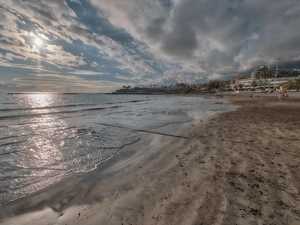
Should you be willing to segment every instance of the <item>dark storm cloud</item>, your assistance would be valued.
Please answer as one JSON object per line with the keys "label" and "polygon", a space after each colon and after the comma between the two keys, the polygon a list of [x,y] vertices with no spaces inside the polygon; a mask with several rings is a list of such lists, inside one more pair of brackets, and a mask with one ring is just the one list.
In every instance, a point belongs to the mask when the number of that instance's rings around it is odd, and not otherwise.
{"label": "dark storm cloud", "polygon": [[151,39],[157,40],[161,38],[164,33],[163,26],[166,21],[166,18],[162,17],[158,17],[160,18],[156,18],[146,27],[145,32],[147,36]]}
{"label": "dark storm cloud", "polygon": [[[296,0],[290,0],[281,2],[249,0],[242,1],[200,0],[173,1],[167,8],[160,1],[151,1],[124,0],[121,4],[118,0],[113,0],[106,4],[102,1],[92,0],[93,4],[107,13],[109,19],[114,25],[124,29],[137,39],[146,43],[154,55],[163,57],[169,62],[178,64],[183,71],[192,73],[198,69],[200,76],[209,77],[213,74],[221,76],[248,72],[263,64],[274,65],[277,57],[281,56],[286,63],[299,59],[299,47],[300,33],[297,24],[300,24],[300,3]],[[167,73],[176,76],[180,75],[173,72]]]}
{"label": "dark storm cloud", "polygon": [[194,50],[196,50],[198,44],[196,38],[196,34],[193,30],[188,27],[183,28],[185,29],[175,29],[171,32],[165,35],[162,42],[162,50],[166,53],[170,55],[181,57],[183,58],[190,57],[193,55]]}

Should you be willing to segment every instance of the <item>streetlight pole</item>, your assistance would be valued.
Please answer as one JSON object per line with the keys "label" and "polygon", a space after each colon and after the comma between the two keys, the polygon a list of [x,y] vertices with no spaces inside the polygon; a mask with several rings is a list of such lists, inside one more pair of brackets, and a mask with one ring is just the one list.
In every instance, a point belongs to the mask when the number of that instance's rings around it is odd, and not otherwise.
{"label": "streetlight pole", "polygon": [[276,80],[278,72],[278,63],[280,59],[281,58],[276,58],[277,62],[276,66],[276,70],[274,84],[274,91],[275,93]]}

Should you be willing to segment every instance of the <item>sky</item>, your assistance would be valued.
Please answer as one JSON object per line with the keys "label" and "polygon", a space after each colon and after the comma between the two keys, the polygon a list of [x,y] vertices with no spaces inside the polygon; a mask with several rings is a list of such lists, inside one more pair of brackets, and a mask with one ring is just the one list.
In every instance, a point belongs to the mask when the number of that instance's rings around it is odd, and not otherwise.
{"label": "sky", "polygon": [[179,83],[199,84],[215,79],[228,80],[237,76],[250,77],[251,71],[263,65],[275,69],[277,61],[279,68],[300,69],[300,0],[275,1],[271,0],[111,0],[0,0],[0,92],[111,92],[124,86],[161,85],[169,85]]}

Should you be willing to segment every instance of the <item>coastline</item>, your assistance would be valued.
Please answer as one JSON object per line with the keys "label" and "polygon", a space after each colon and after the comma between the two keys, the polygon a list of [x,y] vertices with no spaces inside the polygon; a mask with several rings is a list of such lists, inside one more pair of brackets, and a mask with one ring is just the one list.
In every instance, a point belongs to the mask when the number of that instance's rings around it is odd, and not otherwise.
{"label": "coastline", "polygon": [[[227,103],[232,103],[238,106],[234,111],[223,113],[196,124],[187,126],[180,130],[175,135],[191,136],[191,140],[157,135],[150,145],[145,151],[127,152],[121,154],[132,154],[125,157],[121,155],[112,163],[108,162],[100,166],[106,168],[96,170],[86,175],[75,175],[30,197],[13,202],[0,207],[1,213],[0,218],[11,218],[5,221],[0,220],[0,224],[61,224],[186,224],[265,224],[300,224],[300,177],[298,173],[300,162],[300,158],[298,153],[300,120],[300,98],[298,93],[294,93],[284,102],[278,102],[276,94],[260,94],[250,99],[248,95],[224,96],[221,100]],[[15,216],[20,211],[27,214]],[[210,95],[209,98],[215,98],[215,95]]]}

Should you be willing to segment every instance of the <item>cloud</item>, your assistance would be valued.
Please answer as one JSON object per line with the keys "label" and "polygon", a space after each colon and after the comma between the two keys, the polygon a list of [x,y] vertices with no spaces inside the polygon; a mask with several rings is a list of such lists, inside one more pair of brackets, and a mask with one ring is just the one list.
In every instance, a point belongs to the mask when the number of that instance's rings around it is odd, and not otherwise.
{"label": "cloud", "polygon": [[70,0],[70,2],[72,2],[76,3],[80,5],[82,5],[80,1],[81,0]]}
{"label": "cloud", "polygon": [[[14,82],[26,82],[21,78],[37,76],[42,73],[49,74],[59,74],[63,76],[73,75],[87,82],[85,88],[94,87],[87,79],[96,78],[103,82],[112,81],[117,82],[121,80],[131,83],[147,83],[206,82],[210,79],[228,79],[237,75],[243,75],[250,76],[251,70],[263,64],[271,67],[275,65],[277,56],[281,58],[281,66],[294,65],[299,62],[300,55],[299,51],[300,35],[298,27],[300,23],[300,9],[298,0],[289,0],[278,2],[268,0],[262,1],[236,0],[225,1],[217,0],[187,0],[183,1],[175,0],[109,0],[68,0],[31,0],[27,1],[15,0],[0,0],[0,67],[10,71],[15,67],[24,68],[20,75],[20,79]],[[43,41],[42,46],[36,46],[35,40],[39,36]]]}
{"label": "cloud", "polygon": [[[90,30],[89,26],[80,22],[74,11],[70,9],[64,1],[50,1],[42,0],[40,1],[34,0],[26,2],[21,2],[16,0],[12,0],[4,4],[6,9],[4,12],[7,16],[7,21],[13,21],[13,26],[6,26],[2,34],[6,37],[2,41],[7,46],[2,46],[2,49],[18,54],[35,61],[37,58],[51,64],[55,65],[60,68],[71,66],[81,66],[85,65],[84,59],[79,56],[75,56],[71,53],[66,52],[63,47],[56,47],[57,54],[53,54],[50,50],[55,45],[47,44],[58,40],[62,40],[70,44],[74,43],[74,41],[80,41],[85,45],[95,47],[104,58],[115,61],[120,64],[117,68],[128,71],[133,74],[149,74],[157,72],[132,49],[128,46],[122,44],[107,36],[101,35]],[[38,50],[34,43],[33,37],[41,37],[46,43],[44,49],[48,50],[45,57],[38,55],[43,49]],[[32,26],[33,30],[29,31],[23,30],[18,22],[21,20],[24,23]],[[12,34],[14,34],[14,38],[19,40],[18,45],[15,40],[11,40]],[[16,47],[9,50],[8,45],[12,45]],[[23,49],[19,47],[23,43]],[[16,16],[16,11],[19,16]],[[8,29],[12,27],[15,29]],[[71,59],[69,62],[67,58]]]}
{"label": "cloud", "polygon": [[39,92],[40,90],[38,86],[30,85],[19,84],[11,83],[0,83],[0,93],[17,92]]}
{"label": "cloud", "polygon": [[138,53],[132,48],[129,47],[131,46],[122,45],[119,43],[108,37],[104,36],[94,35],[94,37],[90,39],[90,43],[92,42],[97,47],[104,57],[108,59],[112,59],[115,61],[119,62],[120,64],[119,68],[123,70],[127,70],[134,74],[146,75],[147,74],[155,73],[155,70],[150,66],[146,63],[144,59],[140,58]]}
{"label": "cloud", "polygon": [[106,73],[101,72],[86,70],[69,70],[71,71],[67,72],[68,74],[77,75],[83,76],[84,75],[94,75],[92,76],[100,75],[100,76]]}
{"label": "cloud", "polygon": [[88,64],[83,60],[84,59],[80,56],[75,56],[72,54],[68,52],[64,51],[63,47],[62,46],[52,45],[47,45],[46,50],[48,51],[45,53],[45,57],[42,57],[42,59],[46,62],[50,62],[48,63],[54,64],[58,67],[63,68],[77,67]]}
{"label": "cloud", "polygon": [[71,75],[47,74],[44,73],[37,76],[30,76],[19,78],[14,79],[15,83],[20,83],[27,86],[36,87],[37,91],[60,92],[110,92],[120,87],[121,85],[109,81],[87,80],[83,79],[83,78]]}
{"label": "cloud", "polygon": [[76,14],[67,5],[65,1],[47,1],[43,0],[39,1],[35,0],[27,1],[11,0],[13,1],[2,1],[1,4],[4,7],[0,9],[2,16],[1,26],[2,26],[1,34],[3,43],[7,45],[12,44],[19,48],[24,47],[20,49],[9,49],[2,45],[1,48],[7,51],[22,52],[25,57],[33,57],[32,55],[28,55],[34,50],[34,38],[38,36],[47,41],[61,40],[72,43],[72,33],[68,32],[68,27],[71,26],[85,27],[76,21]]}
{"label": "cloud", "polygon": [[[182,68],[186,68],[185,64],[190,63],[200,67],[199,72],[205,76],[211,76],[212,73],[219,74],[225,73],[230,74],[236,72],[247,72],[262,64],[274,64],[276,57],[283,56],[287,61],[292,60],[299,55],[299,50],[294,46],[299,46],[300,36],[297,26],[300,22],[299,5],[298,0],[290,0],[282,2],[276,2],[268,0],[263,2],[257,1],[226,1],[214,0],[209,2],[202,0],[173,1],[171,2],[158,0],[148,1],[128,0],[122,1],[112,0],[107,3],[102,0],[90,0],[94,5],[104,12],[110,22],[120,28],[124,29],[136,39],[146,44],[154,55],[158,55],[170,62],[180,64]],[[178,71],[179,78],[182,72]]]}

